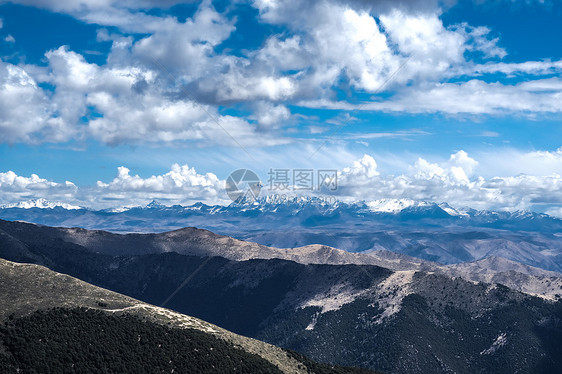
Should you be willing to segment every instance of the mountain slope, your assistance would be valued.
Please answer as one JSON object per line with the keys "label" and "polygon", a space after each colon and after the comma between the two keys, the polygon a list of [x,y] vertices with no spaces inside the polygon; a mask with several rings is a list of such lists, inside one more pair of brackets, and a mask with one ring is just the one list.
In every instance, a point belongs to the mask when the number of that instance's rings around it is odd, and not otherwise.
{"label": "mountain slope", "polygon": [[[17,355],[11,359],[24,357],[28,351],[17,344],[18,339],[34,340],[26,334],[32,329],[43,328],[37,334],[45,334],[51,340],[63,339],[63,341],[71,339],[80,344],[90,344],[90,351],[93,340],[86,340],[87,331],[84,331],[84,326],[105,326],[108,331],[119,327],[132,326],[147,336],[156,334],[160,336],[174,334],[181,341],[188,339],[193,349],[210,347],[223,355],[227,354],[238,358],[238,368],[252,368],[261,372],[307,373],[304,364],[283,350],[262,342],[237,335],[199,319],[147,304],[126,296],[94,286],[67,275],[57,273],[38,265],[16,263],[0,259],[0,321],[10,320],[10,324],[2,330],[4,349],[0,349],[0,359],[7,367],[22,364],[15,360],[10,361],[9,352]],[[58,354],[62,358],[60,345],[55,351],[52,346],[36,344],[35,348]],[[190,355],[191,359],[202,365],[211,362],[216,363],[217,356],[208,362],[204,356]],[[106,336],[105,344],[115,344],[119,334],[112,330],[113,335]],[[65,328],[68,332],[79,331],[79,335],[73,337],[57,335]],[[140,358],[144,354],[160,355],[162,359],[171,357],[151,349],[138,356]],[[124,359],[116,351],[103,352],[114,360]],[[226,372],[231,372],[234,367],[220,362]],[[159,325],[174,328],[167,332]],[[128,367],[127,372],[140,372]],[[64,325],[69,320],[75,321],[70,325]],[[329,368],[320,367],[327,372],[331,372]],[[123,345],[129,347],[127,341],[122,341]],[[150,373],[157,368],[148,367]],[[216,372],[212,368],[203,372]],[[17,328],[21,330],[13,331],[9,328]],[[97,314],[90,311],[103,311]],[[75,364],[87,364],[83,362]]]}
{"label": "mountain slope", "polygon": [[129,315],[110,315],[104,312],[85,309],[62,309],[56,308],[48,311],[39,311],[22,318],[9,320],[0,330],[0,335],[6,355],[0,355],[0,367],[3,373],[35,372],[56,373],[74,372],[83,373],[136,373],[177,372],[218,373],[247,372],[265,374],[282,374],[277,367],[255,355],[251,355],[226,343],[206,333],[190,329],[175,329],[142,320]]}
{"label": "mountain slope", "polygon": [[319,361],[374,368],[391,373],[453,372],[464,373],[558,372],[562,364],[562,303],[545,300],[516,292],[504,286],[470,282],[438,272],[410,270],[393,271],[373,265],[352,265],[302,264],[282,259],[234,261],[219,257],[194,257],[171,252],[129,256],[115,256],[93,252],[77,244],[28,234],[19,238],[27,252],[51,264],[54,269],[153,304],[165,306],[209,321],[238,333],[298,351]]}
{"label": "mountain slope", "polygon": [[500,257],[491,256],[479,261],[469,262],[454,265],[440,266],[438,271],[451,276],[457,276],[470,281],[496,284],[500,284],[527,294],[538,296],[549,299],[554,300],[562,298],[562,273],[548,271],[508,260]]}

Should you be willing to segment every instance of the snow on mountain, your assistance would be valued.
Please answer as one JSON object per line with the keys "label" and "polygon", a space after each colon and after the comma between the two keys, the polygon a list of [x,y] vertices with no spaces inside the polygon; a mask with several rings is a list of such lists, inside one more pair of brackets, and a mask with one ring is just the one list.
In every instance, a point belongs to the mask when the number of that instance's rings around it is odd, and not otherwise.
{"label": "snow on mountain", "polygon": [[451,206],[446,203],[441,203],[437,205],[448,214],[451,216],[461,216],[468,217],[470,216],[466,211],[465,209],[460,209],[451,207]]}
{"label": "snow on mountain", "polygon": [[[408,270],[406,271],[396,271],[377,286],[379,297],[377,304],[383,311],[379,317],[374,322],[378,324],[382,323],[385,319],[390,317],[400,311],[403,298],[413,293],[411,286],[415,272],[415,270]],[[373,308],[376,304],[372,304]]]}
{"label": "snow on mountain", "polygon": [[155,200],[152,200],[150,203],[145,206],[145,209],[159,209],[166,208],[166,206]]}
{"label": "snow on mountain", "polygon": [[366,204],[372,212],[397,213],[401,212],[405,209],[415,207],[427,207],[433,204],[422,201],[417,201],[409,199],[381,199],[367,202]]}
{"label": "snow on mountain", "polygon": [[[556,219],[545,214],[526,211],[503,212],[489,211],[480,211],[469,208],[460,208],[452,207],[446,203],[438,203],[405,199],[381,199],[369,201],[345,202],[312,197],[301,196],[282,200],[266,196],[253,201],[234,202],[229,205],[207,205],[200,202],[186,206],[179,205],[167,206],[155,200],[146,205],[133,207],[127,206],[104,209],[98,211],[90,209],[87,211],[119,214],[128,212],[138,214],[149,211],[160,211],[175,215],[189,213],[204,213],[210,215],[221,215],[226,217],[242,215],[247,216],[251,212],[258,214],[275,213],[283,218],[313,214],[317,216],[328,216],[335,218],[343,215],[347,218],[368,217],[381,218],[381,214],[390,219],[394,215],[402,218],[414,218],[463,219],[477,220],[482,223],[492,223],[498,221],[529,221],[541,219]],[[77,210],[86,208],[61,202],[52,202],[42,198],[15,203],[0,205],[0,209],[18,208],[25,209],[35,208],[48,209],[59,207],[69,210]]]}
{"label": "snow on mountain", "polygon": [[6,204],[0,206],[1,209],[8,209],[12,208],[29,209],[33,208],[46,209],[53,209],[57,207],[60,207],[67,210],[78,210],[83,209],[82,207],[60,202],[52,202],[42,198],[36,199],[19,202],[18,203]]}

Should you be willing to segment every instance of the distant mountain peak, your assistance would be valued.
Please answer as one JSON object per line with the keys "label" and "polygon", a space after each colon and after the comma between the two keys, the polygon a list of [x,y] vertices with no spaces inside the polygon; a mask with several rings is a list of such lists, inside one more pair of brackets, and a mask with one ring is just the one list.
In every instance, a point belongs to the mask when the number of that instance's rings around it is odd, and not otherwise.
{"label": "distant mountain peak", "polygon": [[153,200],[144,207],[147,209],[159,209],[167,207],[156,200]]}

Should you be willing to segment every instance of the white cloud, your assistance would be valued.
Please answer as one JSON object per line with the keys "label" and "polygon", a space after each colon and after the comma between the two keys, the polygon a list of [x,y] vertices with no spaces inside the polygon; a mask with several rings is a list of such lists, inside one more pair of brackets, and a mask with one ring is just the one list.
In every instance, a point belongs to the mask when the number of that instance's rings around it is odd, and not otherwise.
{"label": "white cloud", "polygon": [[52,142],[65,141],[72,137],[73,131],[62,119],[56,116],[57,112],[55,107],[45,92],[40,88],[35,80],[23,69],[14,65],[0,61],[0,130],[2,134],[2,141],[7,143],[24,142],[34,143],[41,142]]}
{"label": "white cloud", "polygon": [[267,130],[280,128],[287,124],[291,117],[291,112],[286,106],[282,105],[275,105],[268,102],[258,102],[255,109],[252,117],[251,118],[257,121],[260,129]]}
{"label": "white cloud", "polygon": [[[476,79],[463,80],[465,75],[477,77],[481,74],[501,72],[509,76],[516,74],[544,75],[559,71],[562,66],[560,61],[527,62],[510,64],[495,61],[484,64],[475,64],[467,58],[467,52],[480,52],[484,58],[503,58],[507,53],[499,44],[499,39],[490,36],[491,30],[485,26],[473,27],[465,23],[445,28],[437,12],[409,12],[397,7],[379,16],[380,24],[369,14],[331,2],[312,2],[305,6],[286,1],[256,1],[263,21],[286,25],[297,34],[286,37],[272,36],[256,55],[258,60],[272,61],[279,71],[300,69],[304,72],[298,78],[299,87],[292,99],[300,99],[299,105],[306,107],[351,110],[389,111],[419,113],[430,112],[485,114],[533,113],[560,112],[560,88],[556,78],[532,80],[518,84],[505,84],[499,81],[489,83]],[[335,102],[328,98],[334,84],[344,74],[349,80],[349,84],[359,90],[376,92],[381,88],[395,94],[383,99],[351,106],[347,101]],[[462,77],[458,83],[442,83],[454,77]]]}
{"label": "white cloud", "polygon": [[377,174],[357,166],[372,157],[366,155],[352,167],[343,170],[339,179],[338,194],[342,199],[361,200],[372,200],[386,198],[400,198],[448,203],[458,207],[470,207],[479,209],[516,210],[549,207],[554,212],[562,203],[562,178],[560,174],[553,173],[549,175],[534,176],[522,174],[515,176],[484,178],[480,176],[472,176],[478,163],[462,150],[450,156],[448,161],[440,164],[431,163],[420,157],[410,168],[409,172],[398,176]]}
{"label": "white cloud", "polygon": [[380,16],[381,22],[392,41],[396,44],[399,51],[412,57],[409,66],[408,74],[412,76],[414,69],[418,75],[432,77],[443,74],[453,63],[460,63],[464,60],[463,53],[467,48],[466,41],[467,37],[464,33],[446,29],[443,25],[437,14],[425,15],[409,15],[394,9],[390,14]]}
{"label": "white cloud", "polygon": [[20,176],[11,171],[0,173],[0,205],[11,204],[32,199],[45,199],[51,201],[59,201],[77,206],[97,208],[108,208],[143,205],[151,200],[156,199],[168,205],[175,204],[189,204],[199,201],[204,201],[210,203],[226,203],[228,199],[224,191],[224,182],[211,173],[201,174],[186,165],[174,164],[168,173],[143,178],[138,175],[131,175],[129,169],[125,167],[119,167],[117,177],[108,183],[98,181],[95,186],[86,186],[78,187],[71,182],[58,183],[45,179],[33,174],[29,177]]}
{"label": "white cloud", "polygon": [[512,63],[494,62],[483,64],[477,64],[466,67],[465,74],[486,74],[501,73],[511,77],[512,77],[518,74],[544,75],[556,73],[562,71],[562,61],[558,60],[559,61],[528,61],[520,63]]}
{"label": "white cloud", "polygon": [[538,176],[556,174],[562,175],[562,147],[554,151],[524,151],[513,149],[507,149],[499,151],[492,151],[479,153],[478,157],[486,162],[481,165],[481,172],[490,175],[513,175],[524,174],[534,176]]}
{"label": "white cloud", "polygon": [[42,198],[66,200],[73,200],[74,196],[77,191],[77,187],[71,182],[57,183],[41,178],[37,175],[33,174],[29,177],[20,176],[12,171],[0,172],[0,204],[10,203],[22,201],[30,199]]}
{"label": "white cloud", "polygon": [[498,45],[499,41],[499,38],[490,39],[488,35],[492,32],[488,27],[482,26],[477,27],[473,27],[465,23],[461,25],[467,35],[465,36],[473,42],[469,50],[482,52],[484,56],[490,58],[497,57],[502,58],[506,56],[507,54],[506,50]]}
{"label": "white cloud", "polygon": [[[396,58],[388,45],[387,38],[373,17],[366,12],[354,10],[342,5],[327,2],[325,3],[311,3],[311,9],[286,16],[283,12],[291,12],[286,9],[282,10],[275,4],[259,4],[262,18],[268,21],[286,23],[296,34],[287,36],[275,35],[268,38],[263,49],[257,50],[254,56],[257,62],[264,62],[277,68],[277,74],[292,70],[300,70],[298,77],[299,89],[294,91],[295,95],[316,95],[332,87],[341,76],[345,76],[354,87],[373,91],[380,87],[388,75],[390,71],[398,67],[400,58]],[[273,15],[273,6],[283,14]],[[286,1],[282,6],[289,6]]]}
{"label": "white cloud", "polygon": [[379,173],[377,170],[377,164],[373,157],[369,155],[365,154],[360,160],[355,161],[351,167],[344,168],[342,172],[342,176],[344,177],[344,182],[346,181],[355,183],[362,179],[364,181],[379,175]]}
{"label": "white cloud", "polygon": [[130,170],[125,167],[119,167],[117,177],[109,183],[98,181],[94,194],[90,195],[91,203],[98,205],[142,205],[149,199],[156,199],[167,204],[187,204],[199,201],[214,202],[225,202],[226,196],[224,192],[224,181],[218,179],[216,175],[209,173],[203,175],[196,172],[194,168],[183,165],[174,164],[168,173],[144,178],[137,175],[130,175]]}
{"label": "white cloud", "polygon": [[478,165],[479,163],[468,155],[465,151],[461,150],[451,155],[448,164],[451,167],[460,167],[465,174],[469,176],[473,174],[474,170]]}
{"label": "white cloud", "polygon": [[554,207],[546,210],[545,213],[555,217],[562,218],[562,207]]}
{"label": "white cloud", "polygon": [[6,42],[11,43],[15,43],[15,38],[11,35],[9,35],[4,38],[5,43]]}
{"label": "white cloud", "polygon": [[266,144],[283,143],[284,139],[274,139],[267,135],[263,136],[257,134],[256,129],[243,119],[232,116],[220,116],[214,108],[189,101],[179,100],[171,100],[161,93],[152,89],[143,94],[137,94],[130,92],[124,95],[119,95],[104,91],[88,95],[87,103],[103,114],[103,117],[94,118],[89,121],[89,131],[92,136],[108,144],[117,144],[125,142],[135,142],[142,143],[159,142],[170,143],[193,142],[205,145],[232,145],[255,146],[258,138]]}
{"label": "white cloud", "polygon": [[[355,109],[390,112],[505,115],[561,112],[562,80],[543,76],[562,71],[561,61],[498,62],[506,53],[489,27],[460,24],[445,28],[437,2],[404,1],[372,3],[360,0],[299,2],[292,0],[254,1],[260,20],[284,28],[282,33],[269,35],[261,47],[233,52],[217,48],[235,33],[237,25],[236,13],[218,12],[209,1],[203,1],[193,16],[183,21],[169,15],[157,16],[145,10],[153,8],[167,8],[177,2],[93,0],[69,1],[40,0],[35,1],[22,0],[18,3],[67,13],[85,22],[109,27],[112,31],[98,30],[98,41],[112,41],[113,45],[105,65],[90,64],[79,54],[63,47],[46,52],[48,66],[23,65],[19,68],[0,61],[0,69],[25,69],[18,82],[0,86],[7,111],[0,112],[0,128],[6,132],[5,142],[63,141],[93,138],[112,145],[122,143],[178,143],[204,145],[256,144],[264,136],[264,146],[288,142],[283,136],[294,118],[289,108],[294,104],[315,108]],[[370,94],[387,91],[383,98],[375,97],[360,105],[334,101],[335,94],[343,90]],[[480,80],[481,74],[532,75],[520,84]],[[219,115],[219,108],[240,102],[253,111],[245,118]],[[487,63],[475,63],[470,56],[475,53],[483,56]],[[0,83],[15,80],[5,73],[0,75]],[[54,85],[54,92],[42,89],[40,83]],[[460,77],[453,84],[447,80]]]}
{"label": "white cloud", "polygon": [[[393,198],[441,202],[445,202],[457,207],[471,207],[477,209],[508,210],[537,210],[559,215],[562,204],[562,175],[554,172],[542,175],[526,175],[483,177],[476,173],[480,164],[463,151],[457,151],[447,160],[435,163],[420,158],[404,173],[399,175],[383,174],[379,172],[377,163],[373,157],[367,154],[341,170],[338,176],[338,190],[334,193],[340,199],[350,201]],[[15,203],[24,200],[42,198],[60,201],[68,204],[98,208],[141,205],[155,199],[167,204],[190,204],[197,202],[228,204],[229,200],[224,192],[224,181],[212,173],[200,174],[191,166],[174,164],[169,172],[147,177],[132,174],[127,167],[119,167],[117,175],[111,182],[100,181],[94,186],[76,186],[70,182],[59,183],[47,180],[36,175],[25,177],[19,176],[12,172],[0,173],[0,204]],[[269,161],[265,153],[259,165],[276,165],[274,155]],[[543,158],[560,157],[561,151],[542,153]],[[297,168],[304,166],[296,162]]]}
{"label": "white cloud", "polygon": [[[23,141],[27,142],[64,141],[71,139],[93,138],[110,145],[125,143],[188,143],[197,145],[264,146],[287,143],[289,139],[262,132],[243,118],[226,115],[220,115],[215,107],[180,97],[176,88],[157,78],[159,73],[144,67],[136,67],[113,65],[99,66],[88,62],[79,54],[63,46],[46,54],[49,65],[45,68],[26,66],[41,81],[36,81],[20,67],[0,62],[0,128],[6,133],[2,141],[11,142]],[[54,93],[47,92],[39,86],[39,82],[47,82],[55,86]],[[280,120],[288,111],[279,105],[277,116]]]}
{"label": "white cloud", "polygon": [[[213,60],[214,48],[230,36],[235,29],[232,22],[217,12],[212,6],[210,2],[203,2],[194,16],[181,23],[171,18],[159,19],[159,23],[146,32],[152,33],[134,44],[132,57],[139,57],[151,65],[157,60],[167,68],[175,72],[181,72],[183,78],[189,81],[197,79],[205,75],[208,68],[207,64]],[[223,64],[220,59],[214,63]]]}
{"label": "white cloud", "polygon": [[319,108],[418,113],[479,114],[491,114],[495,115],[521,113],[529,115],[540,113],[562,113],[562,81],[558,77],[534,81],[507,85],[496,82],[489,83],[474,79],[467,82],[451,83],[434,83],[403,91],[385,101],[365,103],[358,105],[351,105],[346,102],[334,102],[327,100],[318,100],[301,102],[300,105]]}
{"label": "white cloud", "polygon": [[75,16],[98,10],[103,10],[112,11],[118,9],[126,9],[133,10],[157,8],[167,8],[175,4],[186,2],[182,0],[9,0],[13,3],[47,9],[54,11],[68,13]]}

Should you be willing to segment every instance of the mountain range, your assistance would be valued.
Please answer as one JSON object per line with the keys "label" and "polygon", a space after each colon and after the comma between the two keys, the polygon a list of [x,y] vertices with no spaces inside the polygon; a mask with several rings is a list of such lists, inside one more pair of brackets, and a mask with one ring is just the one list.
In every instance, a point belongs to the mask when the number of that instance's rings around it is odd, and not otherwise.
{"label": "mountain range", "polygon": [[387,251],[352,253],[321,245],[285,249],[266,246],[215,234],[206,230],[191,228],[156,234],[119,234],[81,229],[55,228],[19,222],[0,221],[0,256],[13,261],[34,263],[142,301],[194,316],[237,333],[299,352],[321,362],[369,368],[389,373],[455,372],[464,373],[560,372],[562,353],[562,311],[560,274],[495,257],[454,265],[445,265]]}
{"label": "mountain range", "polygon": [[298,199],[285,202],[277,202],[264,199],[252,203],[210,206],[200,203],[189,206],[166,206],[153,202],[144,207],[138,207],[106,210],[68,209],[60,204],[43,201],[31,201],[0,208],[0,219],[19,220],[54,226],[77,227],[125,233],[131,232],[156,233],[188,227],[198,227],[235,238],[274,247],[287,249],[315,244],[329,246],[351,252],[369,252],[382,249],[442,264],[456,264],[481,260],[493,256],[552,271],[562,272],[562,220],[543,214],[528,212],[499,212],[456,209],[447,205],[407,200],[382,200],[349,204],[336,201],[330,204],[318,199]]}

